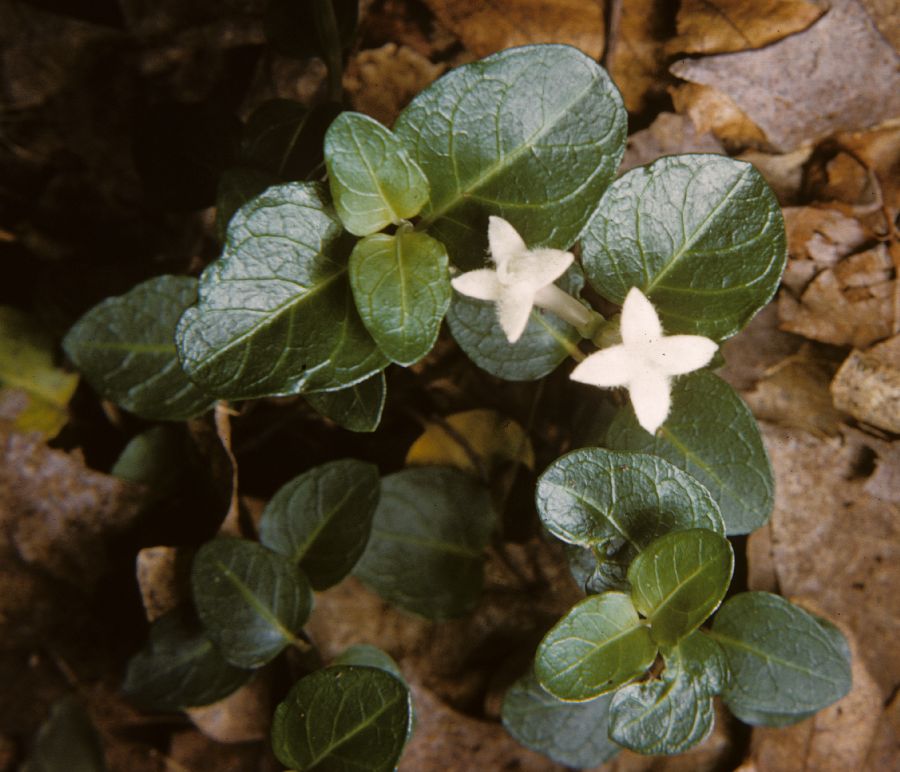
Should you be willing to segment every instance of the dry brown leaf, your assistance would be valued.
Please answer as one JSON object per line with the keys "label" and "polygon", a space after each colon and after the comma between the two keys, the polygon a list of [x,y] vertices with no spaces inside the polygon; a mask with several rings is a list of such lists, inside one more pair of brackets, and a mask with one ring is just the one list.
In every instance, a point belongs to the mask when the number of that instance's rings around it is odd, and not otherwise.
{"label": "dry brown leaf", "polygon": [[809,159],[812,152],[812,147],[799,149],[788,154],[769,154],[754,150],[750,150],[738,156],[739,160],[747,161],[753,164],[772,188],[782,205],[791,204],[800,199],[800,190],[803,183],[804,166]]}
{"label": "dry brown leaf", "polygon": [[788,207],[783,210],[790,254],[793,259],[809,259],[815,261],[819,269],[836,265],[839,260],[852,253],[870,237],[860,222],[843,214],[836,209],[809,207]]}
{"label": "dry brown leaf", "polygon": [[832,0],[832,8],[807,30],[758,50],[677,61],[670,69],[673,74],[692,83],[708,86],[728,95],[734,102],[763,132],[769,143],[777,150],[784,152],[839,131],[854,131],[873,126],[900,114],[900,71],[897,66],[897,54],[874,25],[872,20],[858,0]]}
{"label": "dry brown leaf", "polygon": [[218,702],[202,707],[187,709],[185,712],[197,728],[211,739],[221,743],[238,743],[262,740],[268,737],[271,714],[271,686],[268,673],[257,673],[249,683]]}
{"label": "dry brown leaf", "polygon": [[748,146],[762,146],[766,144],[765,134],[727,94],[710,86],[693,83],[687,83],[669,88],[675,108],[679,113],[686,114],[694,124],[699,132],[711,132],[730,148],[742,148]]}
{"label": "dry brown leaf", "polygon": [[668,22],[669,0],[610,0],[612,7],[607,57],[605,64],[612,78],[622,93],[625,105],[629,112],[642,112],[651,101],[665,94],[665,87],[670,79],[665,66],[664,44],[671,31]]}
{"label": "dry brown leaf", "polygon": [[648,164],[662,156],[683,153],[724,153],[724,147],[710,132],[699,133],[688,118],[672,113],[664,112],[659,114],[650,126],[629,136],[624,157],[619,171],[622,173],[637,166]]}
{"label": "dry brown leaf", "polygon": [[603,0],[424,0],[440,23],[456,35],[467,49],[479,58],[506,48],[533,43],[565,43],[580,49],[593,59],[599,59],[604,49],[604,29]]}
{"label": "dry brown leaf", "polygon": [[174,546],[157,546],[139,550],[136,561],[136,575],[147,620],[152,622],[174,608],[182,602],[186,594],[179,575],[178,552]]}
{"label": "dry brown leaf", "polygon": [[860,0],[881,33],[896,50],[900,50],[900,18],[896,0]]}
{"label": "dry brown leaf", "polygon": [[701,53],[706,54],[732,52],[758,48],[805,29],[823,14],[827,7],[805,0],[682,0],[677,17],[678,35],[667,44],[668,52]]}
{"label": "dry brown leaf", "polygon": [[836,406],[861,421],[891,432],[900,433],[900,335],[889,339],[865,352],[854,350],[839,369],[831,385],[831,391]]}
{"label": "dry brown leaf", "polygon": [[900,768],[900,693],[891,700],[882,714],[865,767],[865,772],[880,772]]}

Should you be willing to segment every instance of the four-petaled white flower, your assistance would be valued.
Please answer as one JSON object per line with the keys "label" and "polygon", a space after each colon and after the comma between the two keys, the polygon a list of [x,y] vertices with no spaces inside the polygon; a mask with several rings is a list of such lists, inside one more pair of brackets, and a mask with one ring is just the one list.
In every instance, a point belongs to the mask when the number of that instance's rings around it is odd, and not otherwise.
{"label": "four-petaled white flower", "polygon": [[515,343],[525,330],[532,308],[536,305],[549,309],[574,324],[582,325],[591,321],[590,311],[553,284],[573,263],[574,257],[571,253],[551,248],[528,249],[523,240],[511,224],[498,216],[490,216],[488,234],[490,253],[495,269],[485,268],[467,272],[452,279],[452,285],[459,293],[481,300],[495,302],[500,325],[510,343]]}
{"label": "four-petaled white flower", "polygon": [[622,343],[589,355],[572,372],[571,379],[599,387],[627,387],[639,424],[652,435],[664,421],[670,410],[672,377],[699,369],[710,361],[718,345],[706,337],[695,335],[664,336],[658,316],[653,306],[640,290],[635,287],[628,292],[622,309],[620,327]]}

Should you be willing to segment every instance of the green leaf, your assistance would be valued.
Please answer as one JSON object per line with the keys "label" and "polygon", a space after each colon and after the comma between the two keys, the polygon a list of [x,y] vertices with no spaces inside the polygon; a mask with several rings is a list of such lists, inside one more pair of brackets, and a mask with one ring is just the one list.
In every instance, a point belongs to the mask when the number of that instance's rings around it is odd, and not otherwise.
{"label": "green leaf", "polygon": [[217,239],[221,244],[226,240],[228,227],[233,216],[242,206],[267,189],[281,181],[279,177],[267,171],[245,166],[238,166],[225,170],[219,179],[216,196],[216,215],[215,226]]}
{"label": "green leaf", "polygon": [[401,141],[377,121],[359,113],[343,112],[335,119],[326,133],[324,149],[329,184],[337,213],[347,230],[356,235],[363,236],[378,232],[390,224],[397,224],[418,214],[428,199],[429,183],[422,170],[409,154]]}
{"label": "green leaf", "polygon": [[149,489],[149,494],[156,498],[162,498],[172,491],[184,473],[187,461],[185,449],[185,439],[181,426],[168,424],[154,427],[131,438],[111,469],[110,474],[133,483],[145,486]]}
{"label": "green leaf", "polygon": [[333,660],[332,665],[353,665],[377,668],[389,673],[405,683],[399,667],[393,658],[381,649],[369,644],[355,644],[346,649]]}
{"label": "green leaf", "polygon": [[[569,357],[581,338],[576,329],[549,312],[537,308],[533,309],[523,335],[511,345],[499,324],[495,304],[454,293],[447,316],[448,325],[456,341],[473,362],[494,376],[513,381],[537,380],[552,372],[559,364]],[[579,267],[573,265],[558,283],[564,290],[577,297],[585,282]]]}
{"label": "green leaf", "polygon": [[684,155],[665,157],[648,166],[633,169],[612,184],[601,199],[582,237],[582,261],[590,284],[603,296],[620,305],[631,287],[639,287],[653,303],[668,333],[700,334],[720,341],[735,334],[773,297],[786,263],[786,238],[779,203],[761,175],[751,164],[719,155]]}
{"label": "green leaf", "polygon": [[410,706],[407,687],[393,675],[379,668],[341,665],[319,670],[299,680],[275,711],[272,728],[272,747],[280,762],[299,772],[314,770],[318,772],[356,772],[362,768],[370,772],[389,772],[394,769],[406,741],[410,719]]}
{"label": "green leaf", "polygon": [[622,590],[626,591],[630,589],[627,579],[627,568],[634,553],[630,550],[622,549],[620,540],[609,540],[589,548],[563,543],[571,574],[582,590],[587,594],[595,594],[610,590]]}
{"label": "green leaf", "polygon": [[648,618],[654,640],[662,646],[672,646],[699,626],[720,604],[729,586],[734,566],[734,558],[730,544],[724,537],[708,529],[698,528],[666,534],[659,538],[638,554],[628,569],[628,579],[632,587],[632,598],[638,611]]}
{"label": "green leaf", "polygon": [[380,372],[348,388],[327,392],[316,392],[303,395],[305,401],[321,415],[333,421],[343,428],[356,432],[371,432],[376,430],[381,420],[386,398],[386,383],[384,373]]}
{"label": "green leaf", "polygon": [[592,768],[612,759],[621,749],[607,738],[609,704],[613,695],[607,694],[590,701],[575,703],[561,701],[544,690],[532,674],[527,674],[514,683],[505,696],[502,707],[502,721],[508,732],[521,744],[544,755],[565,766],[577,768]]}
{"label": "green leaf", "polygon": [[353,573],[387,601],[407,611],[435,620],[459,616],[471,611],[479,599],[483,581],[484,551],[495,523],[488,490],[468,475],[455,469],[438,467],[405,469],[382,479],[382,489],[369,544]]}
{"label": "green leaf", "polygon": [[191,574],[193,596],[199,617],[207,633],[229,662],[239,667],[252,668],[264,665],[295,640],[295,636],[307,619],[312,607],[312,594],[306,578],[290,560],[254,542],[231,538],[218,538],[203,545],[194,558]]}
{"label": "green leaf", "polygon": [[824,626],[812,615],[778,596],[763,592],[748,592],[734,596],[725,603],[715,618],[711,635],[725,650],[732,676],[732,682],[724,694],[724,702],[737,717],[749,723],[781,725],[790,722],[788,717],[802,718],[835,702],[849,691],[851,684],[849,652],[843,637],[832,625]]}
{"label": "green leaf", "polygon": [[151,626],[149,640],[143,649],[130,659],[122,689],[127,697],[144,709],[162,711],[174,711],[210,704],[224,698],[245,684],[254,671],[236,667],[228,663],[197,622],[182,609],[177,608],[156,620]]}
{"label": "green leaf", "polygon": [[345,459],[320,465],[298,476],[280,488],[265,507],[259,526],[261,543],[298,564],[315,590],[322,590],[337,583],[349,573],[364,551],[369,538],[373,517],[380,493],[379,469],[373,464],[351,459]]}
{"label": "green leaf", "polygon": [[402,228],[395,235],[379,234],[366,237],[357,243],[350,256],[349,276],[355,302],[363,322],[383,353],[396,363],[405,366],[415,363],[429,352],[436,341],[444,315],[450,303],[451,291],[447,254],[443,245],[429,236]]}
{"label": "green leaf", "polygon": [[243,399],[349,387],[382,369],[387,363],[360,320],[354,306],[347,277],[348,244],[340,239],[343,230],[326,200],[324,190],[318,184],[290,183],[273,187],[241,209],[231,221],[224,254],[203,272],[200,280],[198,304],[185,312],[178,325],[176,344],[188,375],[211,393],[226,399]]}
{"label": "green leaf", "polygon": [[196,300],[197,280],[188,277],[160,276],[141,283],[123,295],[106,299],[83,315],[67,334],[63,342],[66,353],[101,397],[111,401],[144,418],[159,420],[182,420],[202,414],[212,406],[212,399],[189,380],[179,364],[174,338],[178,318]]}
{"label": "green leaf", "polygon": [[613,179],[625,147],[626,117],[620,94],[602,68],[578,50],[562,45],[536,45],[509,49],[453,70],[417,96],[398,118],[394,129],[431,183],[431,198],[422,212],[421,225],[446,245],[453,263],[464,269],[481,268],[486,249],[488,216],[497,214],[510,222],[530,247],[547,246],[565,250],[575,241],[593,211],[599,196]]}
{"label": "green leaf", "polygon": [[590,596],[577,604],[545,636],[536,653],[535,674],[543,688],[561,700],[580,702],[593,699],[613,690],[644,673],[654,660],[658,651],[647,626],[639,617],[630,598],[622,592],[607,592]]}
{"label": "green leaf", "polygon": [[605,445],[615,450],[642,452],[660,456],[698,479],[711,493],[719,505],[728,535],[748,533],[766,523],[774,503],[774,485],[771,467],[754,417],[738,395],[727,383],[708,371],[699,371],[677,379],[672,392],[672,408],[668,418],[654,437],[638,425],[632,407],[624,408],[613,421],[607,433]]}
{"label": "green leaf", "polygon": [[37,732],[28,760],[18,769],[22,772],[102,772],[107,769],[102,742],[89,714],[75,695],[68,695],[56,701],[50,709],[50,715]]}

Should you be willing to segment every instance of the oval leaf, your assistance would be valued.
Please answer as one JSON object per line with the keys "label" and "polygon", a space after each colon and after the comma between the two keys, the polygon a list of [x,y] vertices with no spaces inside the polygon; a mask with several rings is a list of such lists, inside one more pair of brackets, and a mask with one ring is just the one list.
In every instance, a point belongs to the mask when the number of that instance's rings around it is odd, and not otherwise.
{"label": "oval leaf", "polygon": [[656,658],[657,648],[650,635],[650,630],[639,617],[630,598],[622,592],[608,592],[588,597],[577,604],[545,636],[536,653],[535,674],[543,688],[560,699],[568,701],[587,701],[611,691],[644,673]]}
{"label": "oval leaf", "polygon": [[430,619],[441,619],[464,615],[476,605],[482,589],[484,554],[495,520],[487,488],[459,470],[437,467],[404,470],[383,478],[381,498],[377,507],[369,544],[353,573],[390,603]]}
{"label": "oval leaf", "polygon": [[325,158],[330,188],[337,213],[347,230],[356,235],[363,236],[377,232],[390,224],[397,224],[418,214],[428,199],[429,183],[422,170],[409,154],[401,141],[377,121],[359,113],[343,112],[334,120],[325,136]]}
{"label": "oval leaf", "polygon": [[318,466],[293,479],[278,490],[266,506],[259,525],[260,543],[298,563],[315,590],[322,590],[335,584],[348,574],[364,551],[369,538],[373,517],[380,493],[379,471],[375,465],[351,459],[345,459]]}
{"label": "oval leaf", "polygon": [[431,199],[422,211],[422,225],[446,245],[452,261],[463,269],[479,268],[487,246],[487,217],[497,214],[510,222],[529,246],[570,247],[585,225],[601,193],[612,180],[623,153],[626,133],[626,116],[620,95],[604,70],[578,50],[567,46],[545,45],[513,48],[456,69],[418,95],[397,120],[394,130],[420,165],[431,184]]}
{"label": "oval leaf", "polygon": [[700,334],[720,341],[735,334],[774,296],[787,258],[784,226],[779,203],[761,175],[751,164],[723,156],[698,154],[667,157],[624,174],[607,189],[582,237],[582,261],[590,284],[603,296],[621,305],[631,287],[637,287],[652,301],[668,333]]}
{"label": "oval leaf", "polygon": [[615,450],[636,451],[660,456],[698,479],[711,493],[719,505],[728,535],[749,533],[767,522],[774,503],[774,485],[771,467],[756,421],[748,408],[734,390],[720,378],[707,371],[700,371],[678,379],[673,388],[671,413],[656,435],[650,435],[638,423],[631,407],[622,410],[614,419],[607,433],[605,445]]}
{"label": "oval leaf", "polygon": [[316,392],[303,395],[305,401],[319,413],[346,429],[356,432],[372,432],[379,426],[386,399],[386,382],[384,373],[380,372],[350,387],[330,392]]}
{"label": "oval leaf", "polygon": [[394,235],[376,234],[359,241],[350,255],[349,276],[355,302],[363,322],[383,353],[394,362],[405,366],[415,363],[429,352],[437,339],[441,324],[450,302],[451,292],[447,253],[442,243],[426,235],[403,228]]}
{"label": "oval leaf", "polygon": [[71,694],[58,699],[51,708],[49,717],[40,727],[34,739],[27,762],[16,768],[21,772],[57,772],[62,769],[68,772],[106,772],[107,768],[102,740],[92,721],[90,715],[77,697]]}
{"label": "oval leaf", "polygon": [[308,582],[295,565],[286,558],[256,543],[234,538],[218,538],[202,546],[194,558],[191,575],[194,602],[206,632],[229,662],[239,667],[251,668],[264,665],[295,640],[295,636],[308,617],[312,607],[312,595]]}
{"label": "oval leaf", "polygon": [[353,305],[346,269],[347,245],[339,241],[343,229],[325,200],[323,188],[315,184],[291,183],[273,187],[243,207],[231,220],[224,254],[204,271],[200,279],[198,304],[185,312],[178,325],[177,342],[182,363],[190,377],[211,393],[226,399],[246,399],[265,396],[295,394],[305,390],[333,390],[350,386],[381,370],[387,363],[363,325]]}
{"label": "oval leaf", "polygon": [[380,668],[340,665],[319,670],[298,681],[275,711],[272,728],[272,747],[280,762],[294,770],[328,770],[332,772],[356,772],[362,768],[374,772],[389,772],[394,769],[406,742],[410,718],[410,706],[407,687],[397,678]]}

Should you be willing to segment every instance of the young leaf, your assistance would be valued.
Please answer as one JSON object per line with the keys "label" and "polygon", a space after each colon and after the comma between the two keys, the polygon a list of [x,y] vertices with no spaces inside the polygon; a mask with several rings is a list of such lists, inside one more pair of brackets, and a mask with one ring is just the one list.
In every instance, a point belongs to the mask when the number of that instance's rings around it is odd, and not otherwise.
{"label": "young leaf", "polygon": [[343,112],[335,119],[326,133],[324,149],[329,184],[337,213],[347,230],[360,237],[378,232],[390,224],[398,224],[418,214],[429,198],[429,183],[422,170],[409,154],[403,144],[389,130],[373,119],[359,113]]}
{"label": "young leaf", "polygon": [[106,299],[83,315],[69,331],[62,343],[67,355],[101,396],[144,418],[159,420],[182,420],[202,414],[212,406],[212,399],[189,380],[179,364],[174,340],[176,325],[181,314],[196,300],[197,281],[188,277],[160,276],[141,283],[123,295]]}
{"label": "young leaf", "polygon": [[372,432],[377,428],[380,422],[386,398],[386,383],[384,373],[380,372],[352,386],[331,392],[316,392],[303,395],[306,402],[321,415],[325,416],[345,429],[356,432]]}
{"label": "young leaf", "polygon": [[650,435],[640,427],[630,407],[623,409],[614,419],[607,433],[605,445],[615,450],[642,452],[660,456],[698,479],[711,493],[719,505],[728,535],[742,534],[755,530],[767,521],[774,502],[774,486],[771,468],[756,421],[737,393],[721,379],[708,371],[698,371],[676,380],[672,394],[672,407],[668,418],[656,435]]}
{"label": "young leaf", "polygon": [[349,276],[355,302],[363,322],[383,353],[396,363],[405,366],[415,363],[429,352],[437,339],[441,324],[450,302],[451,292],[447,253],[441,243],[425,234],[402,228],[395,235],[377,234],[364,238],[356,244],[350,256]]}
{"label": "young leaf", "polygon": [[536,653],[535,674],[542,687],[561,700],[579,702],[593,699],[615,689],[642,674],[654,661],[658,651],[647,626],[639,617],[630,598],[620,591],[591,596],[578,603],[545,636]]}
{"label": "young leaf", "polygon": [[626,173],[610,186],[601,199],[582,237],[582,260],[590,284],[603,296],[621,305],[631,287],[638,287],[653,303],[667,332],[696,334],[720,340],[734,335],[770,300],[776,290],[786,262],[786,239],[779,203],[761,175],[751,164],[719,155],[683,155],[664,158]]}
{"label": "young leaf", "polygon": [[107,769],[102,742],[89,714],[78,698],[71,694],[58,699],[51,708],[49,716],[37,732],[30,755],[25,763],[17,769],[21,772],[58,772],[62,770],[69,772],[103,772]]}
{"label": "young leaf", "polygon": [[272,727],[272,747],[280,762],[294,770],[328,770],[332,772],[355,772],[362,768],[376,772],[389,772],[395,768],[407,738],[410,720],[410,705],[407,689],[400,679],[380,668],[344,665],[338,665],[319,670],[299,680],[275,711]]}
{"label": "young leaf", "polygon": [[586,594],[596,594],[609,590],[619,590],[628,591],[630,587],[627,578],[627,569],[635,552],[621,548],[621,540],[612,539],[589,548],[567,543],[563,544],[572,576]]}
{"label": "young leaf", "polygon": [[373,517],[380,493],[380,481],[378,469],[375,465],[351,459],[343,459],[313,468],[290,481],[279,489],[266,506],[259,525],[260,543],[298,563],[315,590],[322,590],[335,584],[348,574],[364,551],[369,538]]}
{"label": "young leaf", "polygon": [[842,635],[831,625],[825,626],[809,613],[778,596],[763,592],[748,592],[734,596],[725,603],[715,618],[711,635],[725,650],[732,676],[731,684],[724,694],[725,703],[737,717],[749,723],[780,725],[790,722],[791,715],[798,720],[835,702],[849,691],[851,684],[849,653]]}
{"label": "young leaf", "polygon": [[480,267],[487,244],[487,216],[496,214],[511,222],[528,245],[568,249],[584,227],[602,191],[611,182],[623,153],[626,133],[626,116],[620,95],[604,70],[584,54],[569,46],[541,45],[509,49],[456,69],[419,94],[399,117],[394,130],[431,182],[431,199],[422,211],[422,225],[446,245],[452,262],[465,270]]}
{"label": "young leaf", "polygon": [[577,768],[592,768],[612,759],[621,749],[607,737],[609,705],[613,695],[608,694],[586,702],[563,702],[545,691],[532,674],[527,674],[514,683],[505,696],[502,707],[502,721],[508,732],[521,744],[544,755],[565,766]]}
{"label": "young leaf", "polygon": [[224,171],[219,179],[216,196],[216,213],[215,228],[218,241],[224,243],[227,236],[227,229],[234,214],[246,203],[270,187],[281,182],[280,178],[270,172],[248,166],[236,166]]}
{"label": "young leaf", "polygon": [[149,639],[145,647],[130,659],[122,689],[126,696],[144,709],[162,711],[174,711],[210,704],[225,697],[246,683],[254,671],[237,667],[228,663],[194,619],[182,609],[178,608],[157,619],[151,627]]}
{"label": "young leaf", "polygon": [[459,616],[471,610],[478,601],[483,581],[483,554],[495,521],[488,490],[469,476],[458,470],[438,467],[405,470],[383,478],[381,497],[376,512],[369,544],[353,573],[389,602],[405,610],[436,620]]}
{"label": "young leaf", "polygon": [[290,560],[256,543],[234,538],[218,538],[203,545],[194,558],[191,575],[193,598],[200,619],[208,635],[221,651],[227,661],[239,667],[251,668],[263,666],[291,643],[308,617],[312,607],[312,594],[306,578]]}
{"label": "young leaf", "polygon": [[200,280],[198,304],[185,312],[177,327],[177,346],[187,374],[210,392],[229,400],[298,393],[304,390],[334,390],[351,386],[383,368],[387,363],[360,320],[354,306],[346,273],[347,245],[340,240],[343,229],[327,203],[323,189],[317,184],[290,183],[273,187],[241,209],[231,221],[224,254],[203,272]]}
{"label": "young leaf", "polygon": [[628,579],[632,587],[632,598],[638,611],[648,618],[654,640],[662,646],[672,646],[699,626],[718,607],[728,588],[733,573],[734,559],[730,543],[722,536],[704,527],[667,534],[654,541],[635,558],[628,571]]}

